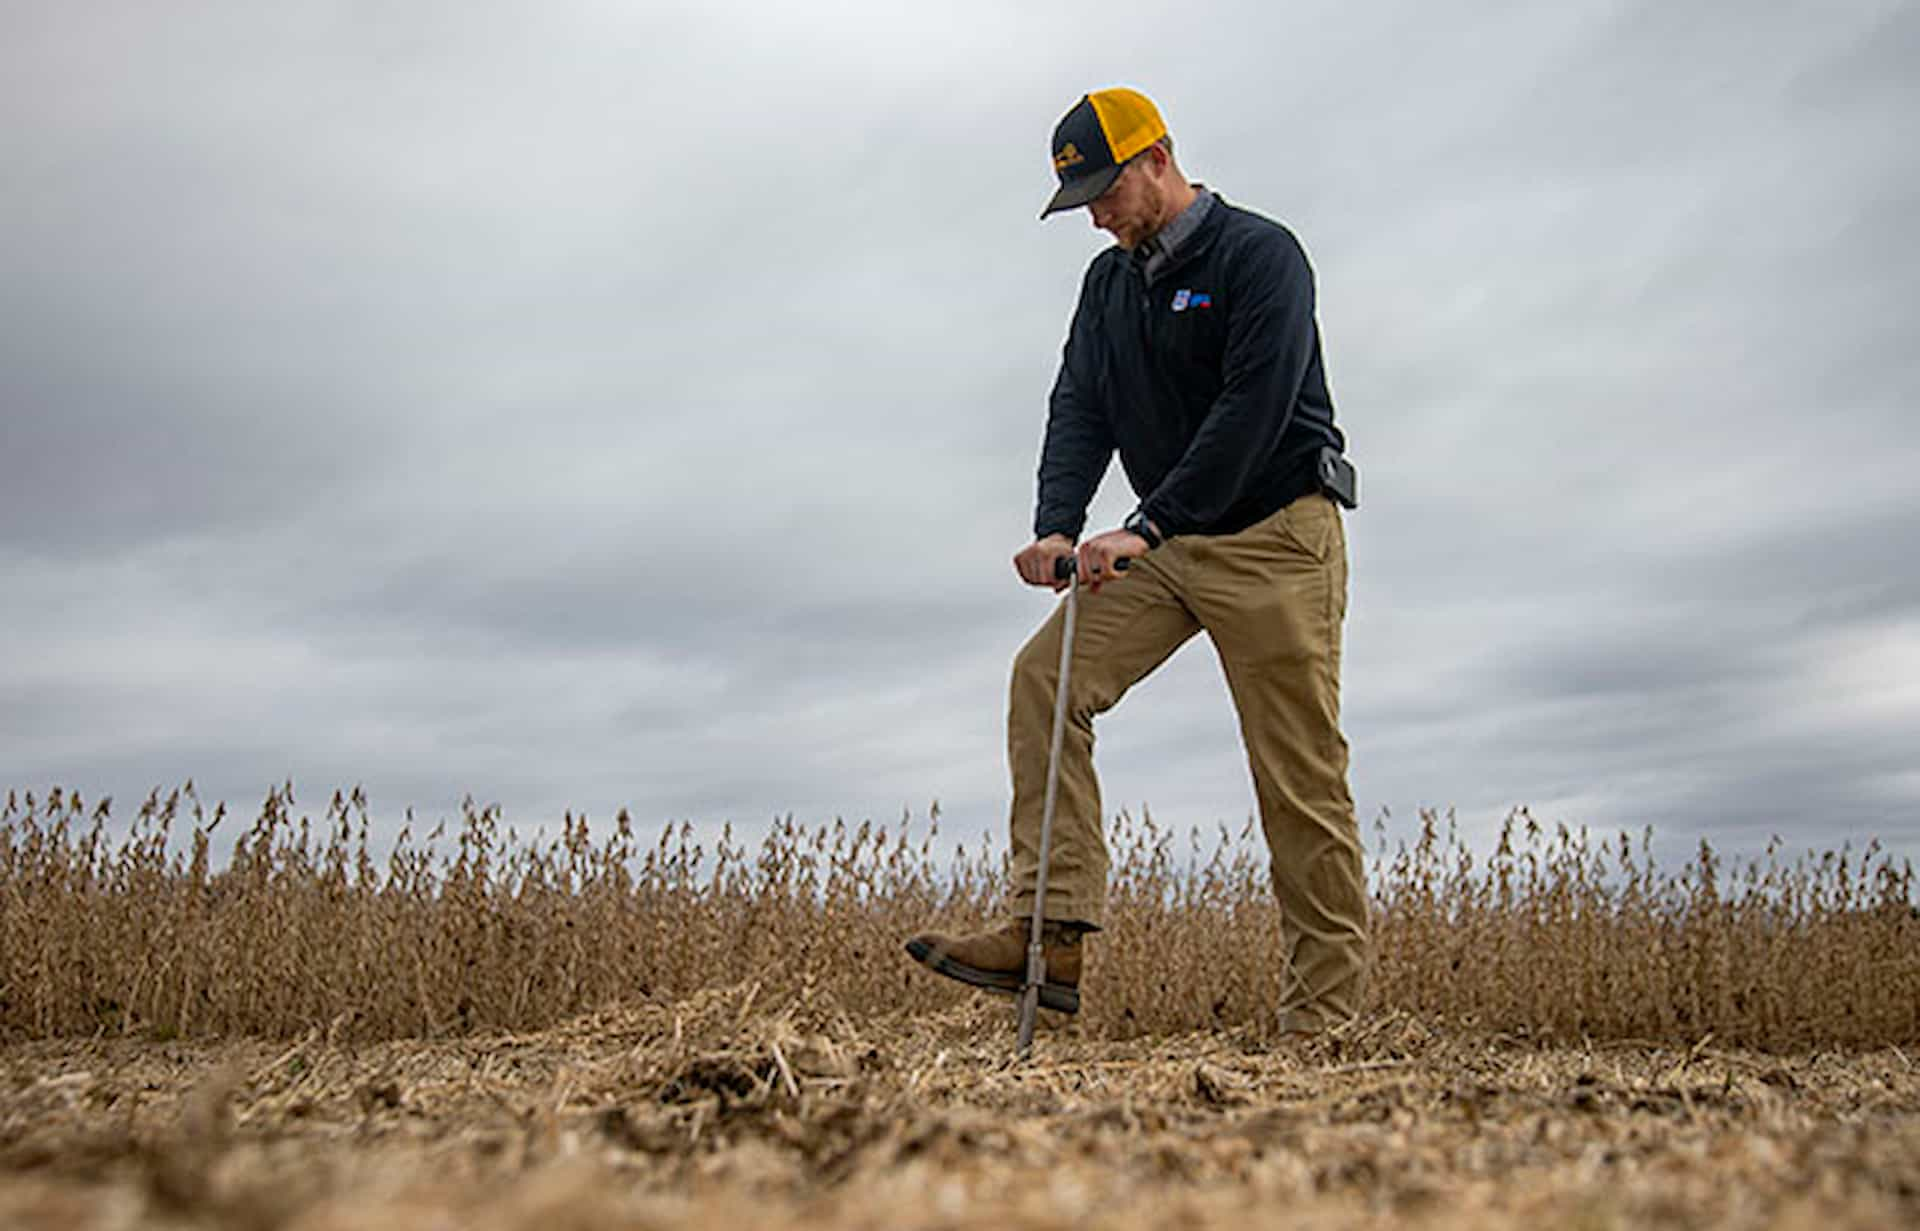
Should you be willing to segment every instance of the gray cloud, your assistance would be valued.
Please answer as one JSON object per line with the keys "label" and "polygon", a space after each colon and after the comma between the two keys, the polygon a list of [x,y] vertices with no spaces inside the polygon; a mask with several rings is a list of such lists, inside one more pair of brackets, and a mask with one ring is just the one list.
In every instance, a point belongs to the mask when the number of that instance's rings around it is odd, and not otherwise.
{"label": "gray cloud", "polygon": [[[1005,668],[1047,603],[1014,585],[1006,561],[1026,533],[1044,397],[1081,269],[1100,241],[1078,218],[1037,225],[1046,130],[1080,91],[1122,78],[1161,99],[1189,171],[1295,226],[1315,259],[1332,384],[1363,471],[1345,698],[1362,811],[1455,805],[1482,830],[1513,805],[1596,827],[1657,823],[1673,851],[1698,840],[1832,842],[1869,832],[1920,849],[1911,753],[1920,732],[1920,600],[1904,558],[1920,519],[1909,476],[1920,365],[1905,334],[1920,263],[1905,234],[1920,179],[1896,118],[1912,111],[1920,23],[1906,5],[1860,2],[1804,13],[1595,1],[1536,10],[1240,6],[1147,52],[1134,35],[1177,10],[928,13],[874,5],[822,11],[502,6],[44,6],[11,14],[0,69],[0,542],[7,641],[0,653],[0,761],[10,781],[133,795],[192,774],[210,794],[252,802],[273,782],[367,783],[383,816],[451,809],[468,791],[528,824],[568,809],[755,824],[779,813],[891,817],[939,798],[956,835],[1000,826]],[[1232,712],[1207,648],[1196,642],[1101,724],[1106,801],[1180,824],[1240,820],[1253,806]],[[1132,500],[1111,475],[1094,521],[1117,521]]]}

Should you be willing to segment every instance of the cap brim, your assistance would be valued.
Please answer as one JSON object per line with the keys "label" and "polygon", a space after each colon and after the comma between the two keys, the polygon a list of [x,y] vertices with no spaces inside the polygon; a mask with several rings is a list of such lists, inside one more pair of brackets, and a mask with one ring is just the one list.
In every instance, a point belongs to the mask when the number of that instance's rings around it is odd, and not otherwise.
{"label": "cap brim", "polygon": [[1096,171],[1062,185],[1050,200],[1040,216],[1043,219],[1054,213],[1086,205],[1101,195],[1118,177],[1125,165],[1121,164]]}

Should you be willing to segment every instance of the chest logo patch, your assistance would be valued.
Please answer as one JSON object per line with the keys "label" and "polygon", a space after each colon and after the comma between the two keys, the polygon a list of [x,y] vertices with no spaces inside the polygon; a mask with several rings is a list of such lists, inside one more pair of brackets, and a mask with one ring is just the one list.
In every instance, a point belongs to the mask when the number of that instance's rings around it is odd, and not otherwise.
{"label": "chest logo patch", "polygon": [[1203,309],[1212,307],[1210,293],[1179,288],[1174,294],[1171,304],[1171,310],[1176,313],[1185,311],[1190,308]]}

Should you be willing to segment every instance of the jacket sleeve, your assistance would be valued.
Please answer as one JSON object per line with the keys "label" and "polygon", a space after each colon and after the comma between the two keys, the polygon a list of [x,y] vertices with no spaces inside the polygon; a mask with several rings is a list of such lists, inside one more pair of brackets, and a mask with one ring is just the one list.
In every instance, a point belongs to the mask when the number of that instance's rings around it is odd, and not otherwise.
{"label": "jacket sleeve", "polygon": [[1222,388],[1181,459],[1140,507],[1164,534],[1193,533],[1214,523],[1245,494],[1249,477],[1263,472],[1288,426],[1316,346],[1315,301],[1312,274],[1304,252],[1289,232],[1279,230],[1248,245],[1226,264],[1230,314],[1224,351]]}
{"label": "jacket sleeve", "polygon": [[1076,541],[1084,526],[1087,506],[1111,461],[1115,443],[1105,409],[1099,402],[1098,345],[1091,323],[1098,310],[1092,306],[1094,273],[1091,268],[1083,285],[1052,392],[1037,477],[1038,492],[1034,522],[1035,540],[1058,532]]}

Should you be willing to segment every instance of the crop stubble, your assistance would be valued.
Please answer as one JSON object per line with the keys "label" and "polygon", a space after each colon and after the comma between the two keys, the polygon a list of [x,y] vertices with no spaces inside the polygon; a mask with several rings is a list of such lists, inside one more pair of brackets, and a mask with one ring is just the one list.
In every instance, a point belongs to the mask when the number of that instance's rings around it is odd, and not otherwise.
{"label": "crop stubble", "polygon": [[545,1033],[354,1044],[312,1034],[289,1043],[20,1042],[0,1050],[0,1225],[25,1229],[463,1227],[497,1231],[786,1224],[807,1227],[1235,1227],[1285,1218],[1318,1227],[1891,1227],[1920,1221],[1920,1085],[1903,1050],[1782,1056],[1703,1045],[1679,1048],[1632,1042],[1570,1046],[1444,1030],[1399,1014],[1376,1015],[1336,1038],[1293,1049],[1234,1031],[1118,1043],[1055,1024],[1028,1067],[1008,1063],[1009,1011],[999,1002],[969,1003],[930,1017],[861,1022],[813,997],[774,1007],[754,984],[587,1016]]}

